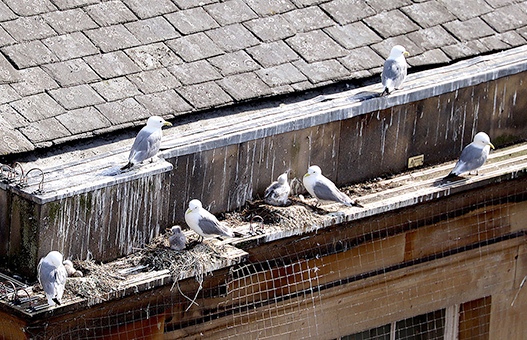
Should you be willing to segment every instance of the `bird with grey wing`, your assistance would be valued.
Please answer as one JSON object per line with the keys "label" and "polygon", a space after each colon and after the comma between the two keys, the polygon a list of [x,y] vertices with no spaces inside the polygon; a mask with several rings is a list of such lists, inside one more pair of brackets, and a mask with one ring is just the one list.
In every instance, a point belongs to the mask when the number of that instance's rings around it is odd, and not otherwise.
{"label": "bird with grey wing", "polygon": [[270,186],[266,188],[264,196],[264,202],[271,205],[279,206],[283,206],[287,205],[288,201],[289,193],[290,195],[291,188],[288,182],[288,172],[285,172],[278,177],[277,181],[273,182]]}
{"label": "bird with grey wing", "polygon": [[148,120],[146,125],[139,132],[135,139],[130,152],[128,160],[128,164],[122,167],[121,170],[125,170],[131,168],[131,167],[155,156],[158,152],[160,148],[162,136],[162,126],[172,126],[172,124],[157,116],[151,116]]}
{"label": "bird with grey wing", "polygon": [[180,226],[173,226],[171,229],[172,235],[168,238],[170,246],[171,249],[179,251],[184,249],[186,244],[186,237],[182,232]]}
{"label": "bird with grey wing", "polygon": [[444,178],[446,179],[456,177],[466,172],[471,173],[475,171],[477,173],[478,169],[485,163],[490,152],[490,148],[494,149],[494,147],[490,140],[490,137],[484,132],[479,132],[474,137],[473,142],[466,146],[463,150],[458,161],[451,172]]}
{"label": "bird with grey wing", "polygon": [[390,94],[394,89],[399,89],[405,79],[407,75],[407,65],[406,61],[405,56],[410,55],[403,46],[397,45],[392,48],[389,56],[384,64],[383,69],[381,76],[382,85],[385,87],[381,95],[382,96]]}
{"label": "bird with grey wing", "polygon": [[44,291],[49,305],[52,306],[61,304],[61,300],[64,292],[67,274],[65,266],[63,264],[63,255],[57,251],[51,251],[43,258],[40,261],[37,268],[38,275],[38,279]]}
{"label": "bird with grey wing", "polygon": [[201,239],[200,242],[202,242],[204,238],[219,236],[232,238],[234,235],[233,231],[219,222],[215,216],[202,207],[202,203],[198,199],[194,199],[189,202],[188,208],[185,213],[185,220],[188,226],[199,235]]}
{"label": "bird with grey wing", "polygon": [[311,195],[317,199],[317,206],[322,201],[337,202],[349,206],[364,207],[353,200],[338,189],[332,181],[322,175],[321,169],[316,165],[311,165],[303,178],[303,183],[306,189]]}

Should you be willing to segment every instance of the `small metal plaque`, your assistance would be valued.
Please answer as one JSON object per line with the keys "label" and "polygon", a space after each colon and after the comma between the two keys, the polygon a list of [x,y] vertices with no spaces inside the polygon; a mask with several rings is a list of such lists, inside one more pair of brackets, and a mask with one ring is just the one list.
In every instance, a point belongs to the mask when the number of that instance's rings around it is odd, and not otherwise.
{"label": "small metal plaque", "polygon": [[421,166],[424,164],[424,155],[417,155],[419,156],[410,157],[408,160],[408,169],[416,167]]}

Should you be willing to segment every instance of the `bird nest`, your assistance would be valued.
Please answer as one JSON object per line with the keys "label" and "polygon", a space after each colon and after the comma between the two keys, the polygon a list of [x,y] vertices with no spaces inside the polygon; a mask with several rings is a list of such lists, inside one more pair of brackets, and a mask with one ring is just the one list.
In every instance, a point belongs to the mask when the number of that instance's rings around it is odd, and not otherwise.
{"label": "bird nest", "polygon": [[83,272],[85,277],[69,277],[66,283],[65,294],[67,298],[81,297],[86,298],[96,298],[102,300],[107,300],[110,294],[133,285],[134,282],[138,282],[150,272],[168,270],[174,282],[190,277],[195,277],[198,282],[202,282],[204,275],[208,273],[213,264],[221,261],[225,250],[223,245],[209,242],[197,243],[193,242],[187,243],[187,248],[181,251],[172,250],[168,246],[169,232],[156,238],[149,244],[135,253],[115,261],[104,264],[99,264],[89,260],[81,261],[74,261],[75,268]]}

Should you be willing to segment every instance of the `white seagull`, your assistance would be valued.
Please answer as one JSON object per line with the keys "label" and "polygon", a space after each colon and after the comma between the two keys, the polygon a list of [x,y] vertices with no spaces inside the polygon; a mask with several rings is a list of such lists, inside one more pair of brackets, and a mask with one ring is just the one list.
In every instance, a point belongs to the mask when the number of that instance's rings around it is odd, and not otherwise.
{"label": "white seagull", "polygon": [[172,234],[169,238],[169,240],[170,248],[174,250],[183,250],[185,247],[186,242],[186,238],[184,234],[182,232],[180,226],[174,226],[171,228]]}
{"label": "white seagull", "polygon": [[123,170],[130,168],[139,163],[147,159],[154,157],[158,152],[160,147],[162,136],[162,127],[166,125],[172,126],[172,124],[157,116],[153,116],[148,119],[146,126],[141,129],[136,137],[131,149],[129,156],[129,163],[120,169]]}
{"label": "white seagull", "polygon": [[466,146],[463,150],[458,161],[453,170],[444,178],[449,178],[458,176],[463,173],[477,171],[486,161],[491,148],[494,149],[493,145],[490,141],[490,137],[484,132],[479,132],[474,137],[473,142]]}
{"label": "white seagull", "polygon": [[288,174],[289,173],[285,172],[278,177],[277,181],[273,182],[265,191],[264,202],[271,205],[279,206],[283,206],[287,204],[289,195],[291,190],[291,188],[288,182]]}
{"label": "white seagull", "polygon": [[202,203],[198,199],[194,199],[189,202],[189,207],[186,211],[185,216],[185,220],[188,226],[202,238],[218,236],[230,237],[230,238],[234,237],[234,233],[227,227],[221,224],[216,217],[202,207]]}
{"label": "white seagull", "polygon": [[349,206],[355,206],[362,207],[361,205],[352,201],[351,198],[339,190],[331,180],[322,175],[321,169],[316,165],[311,165],[303,178],[303,183],[308,192],[314,197],[317,198],[317,205],[322,201],[330,201],[340,203]]}
{"label": "white seagull", "polygon": [[394,89],[399,89],[406,77],[407,73],[407,64],[405,59],[405,55],[410,55],[403,46],[397,45],[392,48],[389,58],[384,62],[383,70],[381,76],[382,85],[385,87],[381,95],[382,96],[390,94]]}
{"label": "white seagull", "polygon": [[63,295],[66,281],[67,274],[65,266],[63,264],[63,255],[57,251],[51,251],[43,258],[40,261],[37,268],[38,275],[38,279],[44,291],[50,306],[59,305]]}

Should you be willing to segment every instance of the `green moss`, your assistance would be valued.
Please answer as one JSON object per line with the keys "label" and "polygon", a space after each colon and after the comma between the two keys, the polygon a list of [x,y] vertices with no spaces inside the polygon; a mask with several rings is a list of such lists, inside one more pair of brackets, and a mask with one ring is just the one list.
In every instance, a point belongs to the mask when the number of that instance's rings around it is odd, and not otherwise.
{"label": "green moss", "polygon": [[49,202],[51,203],[47,203],[48,211],[48,215],[51,223],[53,224],[55,223],[59,213],[61,206],[62,205],[58,202]]}
{"label": "green moss", "polygon": [[518,142],[522,140],[519,136],[508,134],[504,135],[502,135],[497,137],[493,137],[492,140],[493,145],[497,147],[501,147],[513,144]]}

